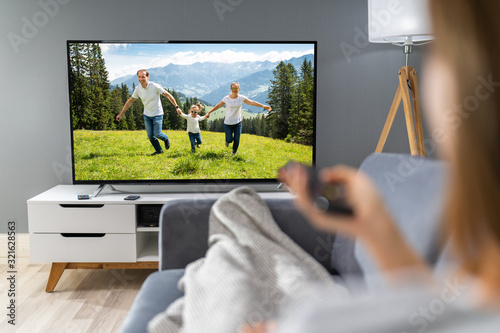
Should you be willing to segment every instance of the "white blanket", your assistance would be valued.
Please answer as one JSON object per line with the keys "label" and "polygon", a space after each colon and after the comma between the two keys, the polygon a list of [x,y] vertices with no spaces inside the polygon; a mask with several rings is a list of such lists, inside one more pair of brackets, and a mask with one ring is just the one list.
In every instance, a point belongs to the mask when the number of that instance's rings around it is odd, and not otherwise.
{"label": "white blanket", "polygon": [[320,283],[337,290],[340,298],[348,293],[343,287],[334,283],[329,274],[322,266],[281,231],[275,222],[268,207],[256,192],[247,187],[242,187],[228,193],[215,203],[211,211],[209,226],[209,247],[206,256],[188,265],[184,276],[179,283],[179,288],[186,294],[170,305],[166,311],[157,315],[149,324],[149,332],[220,333],[236,333],[243,323],[253,323],[275,319],[284,308],[291,304],[307,297],[311,289]]}

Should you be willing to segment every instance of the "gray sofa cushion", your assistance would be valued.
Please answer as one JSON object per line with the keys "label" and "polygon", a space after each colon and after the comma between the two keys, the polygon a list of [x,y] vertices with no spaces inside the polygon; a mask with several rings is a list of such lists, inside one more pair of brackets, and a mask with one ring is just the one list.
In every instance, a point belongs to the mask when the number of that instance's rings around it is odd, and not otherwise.
{"label": "gray sofa cushion", "polygon": [[[436,264],[440,251],[440,239],[439,228],[443,203],[446,170],[444,162],[407,155],[381,153],[383,154],[372,154],[363,161],[360,170],[368,174],[377,186],[396,222],[402,233],[415,250],[432,265]],[[355,247],[355,255],[363,272],[365,281],[369,289],[374,289],[383,285],[383,277],[369,254],[358,241]]]}
{"label": "gray sofa cushion", "polygon": [[[205,199],[203,200],[177,200],[166,203],[162,209],[160,220],[160,270],[183,268],[188,264],[204,256],[208,248],[208,220],[211,208],[216,199]],[[323,265],[331,274],[337,273],[331,266],[331,251],[335,236],[315,230],[302,214],[295,209],[290,199],[265,199],[270,209],[272,214],[278,225],[290,238]]]}
{"label": "gray sofa cushion", "polygon": [[167,271],[151,273],[144,282],[122,326],[121,333],[143,333],[147,332],[147,324],[155,315],[163,311],[175,300],[184,294],[177,289],[178,282],[184,273],[184,269],[176,269]]}

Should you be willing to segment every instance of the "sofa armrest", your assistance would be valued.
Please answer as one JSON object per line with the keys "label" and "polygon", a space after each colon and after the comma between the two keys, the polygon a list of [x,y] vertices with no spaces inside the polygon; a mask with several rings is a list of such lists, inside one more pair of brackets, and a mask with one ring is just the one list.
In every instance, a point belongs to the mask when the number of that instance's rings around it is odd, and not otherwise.
{"label": "sofa armrest", "polygon": [[[445,162],[428,158],[413,156],[406,154],[376,153],[367,156],[359,169],[369,176],[378,189],[399,230],[408,243],[429,265],[434,266],[440,256],[442,249],[440,226],[445,195],[447,172],[447,166]],[[386,284],[378,266],[366,248],[360,242],[356,242],[355,249],[355,256],[361,268],[368,287],[374,290]]]}
{"label": "sofa armrest", "polygon": [[122,324],[120,333],[146,333],[148,322],[155,316],[166,309],[170,304],[183,295],[183,294],[177,287],[178,282],[185,272],[182,268],[177,270],[171,270],[167,272],[155,272],[148,276],[137,295],[127,316]]}
{"label": "sofa armrest", "polygon": [[[201,200],[177,200],[166,203],[163,207],[160,216],[160,234],[159,243],[160,261],[159,266],[161,270],[184,268],[190,263],[204,256],[208,248],[208,224],[211,207],[215,203],[216,199],[205,199]],[[337,273],[331,267],[331,252],[334,240],[334,235],[321,232],[312,227],[302,214],[296,210],[289,199],[267,199],[265,201],[278,225],[289,237],[333,274]]]}

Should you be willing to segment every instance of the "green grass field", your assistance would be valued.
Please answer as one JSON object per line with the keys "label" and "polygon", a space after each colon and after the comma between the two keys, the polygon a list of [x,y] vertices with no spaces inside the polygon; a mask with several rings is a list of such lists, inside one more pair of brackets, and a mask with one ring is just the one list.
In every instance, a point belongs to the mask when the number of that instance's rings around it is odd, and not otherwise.
{"label": "green grass field", "polygon": [[145,131],[97,131],[75,130],[73,134],[74,142],[75,180],[134,180],[173,179],[251,179],[275,178],[277,174],[277,169],[292,159],[310,165],[312,161],[312,147],[289,143],[279,140],[246,134],[241,135],[240,144],[237,155],[232,156],[231,144],[228,149],[224,144],[225,140],[224,133],[219,133],[202,131],[201,135],[203,144],[192,154],[188,134],[184,131],[164,131],[169,137],[171,144],[171,148],[158,155],[150,156],[154,150],[148,139]]}

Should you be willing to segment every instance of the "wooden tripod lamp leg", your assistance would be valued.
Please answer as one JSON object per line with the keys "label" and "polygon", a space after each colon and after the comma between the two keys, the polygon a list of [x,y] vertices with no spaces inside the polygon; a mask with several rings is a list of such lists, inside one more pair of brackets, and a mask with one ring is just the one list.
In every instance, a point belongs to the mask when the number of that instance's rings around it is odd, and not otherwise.
{"label": "wooden tripod lamp leg", "polygon": [[401,87],[398,87],[392,104],[389,112],[384,126],[380,137],[376,148],[375,152],[378,153],[382,152],[384,146],[389,133],[391,127],[400,104],[402,96],[401,93]]}
{"label": "wooden tripod lamp leg", "polygon": [[[377,153],[382,152],[384,146],[398,109],[402,100],[404,111],[409,143],[410,147],[410,151],[412,155],[416,155],[425,156],[425,152],[423,130],[421,117],[419,96],[416,72],[412,66],[402,66],[398,73],[399,81],[399,85],[384,126],[375,151]],[[408,86],[408,81],[410,82],[412,99],[410,99],[410,94]],[[413,113],[415,113],[415,122],[413,117]]]}
{"label": "wooden tripod lamp leg", "polygon": [[408,78],[408,66],[403,66],[403,70],[401,71],[401,75],[399,76],[400,86],[402,90],[402,97],[404,110],[407,130],[409,143],[410,147],[410,151],[412,155],[418,155],[417,140],[415,134],[415,130],[413,118],[413,113],[411,107],[411,103],[409,91],[407,84]]}
{"label": "wooden tripod lamp leg", "polygon": [[421,114],[419,94],[416,70],[412,68],[409,76],[410,80],[410,85],[412,88],[412,92],[413,108],[415,116],[415,123],[418,145],[418,152],[420,156],[425,156],[425,148],[423,130],[422,119]]}

